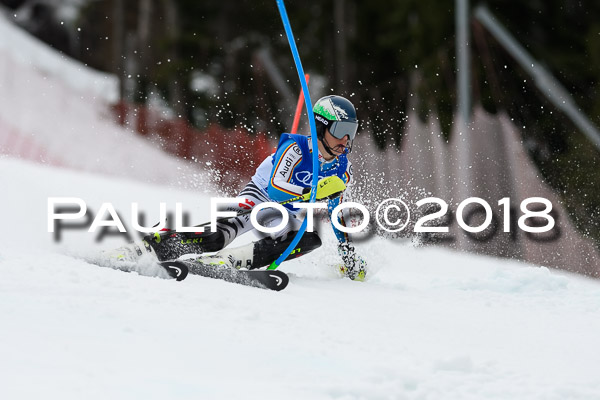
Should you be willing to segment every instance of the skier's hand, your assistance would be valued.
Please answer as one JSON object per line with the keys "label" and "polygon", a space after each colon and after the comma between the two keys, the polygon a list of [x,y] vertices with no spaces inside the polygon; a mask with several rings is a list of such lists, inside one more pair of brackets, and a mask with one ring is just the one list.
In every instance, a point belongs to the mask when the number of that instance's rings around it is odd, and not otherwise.
{"label": "skier's hand", "polygon": [[354,247],[348,242],[338,243],[338,252],[345,264],[340,269],[344,275],[353,280],[364,281],[367,273],[367,265],[363,258],[356,254]]}
{"label": "skier's hand", "polygon": [[[317,185],[317,193],[316,198],[317,200],[332,199],[338,197],[346,188],[346,186],[342,179],[337,176],[331,176],[320,179]],[[307,201],[310,197],[311,192],[311,188],[305,188],[305,192],[303,194],[303,200]]]}

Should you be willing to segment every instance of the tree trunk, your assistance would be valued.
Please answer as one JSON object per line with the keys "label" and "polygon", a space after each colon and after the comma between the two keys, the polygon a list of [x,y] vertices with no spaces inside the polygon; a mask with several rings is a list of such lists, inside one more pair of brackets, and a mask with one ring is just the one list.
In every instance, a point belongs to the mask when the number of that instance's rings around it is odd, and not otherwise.
{"label": "tree trunk", "polygon": [[164,0],[165,12],[166,30],[169,37],[170,44],[168,54],[169,63],[176,67],[171,69],[172,73],[172,77],[169,81],[170,103],[172,107],[175,111],[178,117],[185,117],[184,84],[187,78],[179,73],[182,73],[178,69],[179,61],[178,42],[180,35],[180,30],[179,25],[180,23],[176,0]]}
{"label": "tree trunk", "polygon": [[139,0],[139,5],[137,33],[137,40],[136,40],[138,55],[138,71],[139,77],[136,77],[136,94],[135,96],[138,101],[145,102],[146,98],[147,88],[145,87],[148,83],[146,77],[148,77],[150,73],[150,61],[152,58],[152,51],[150,47],[150,29],[152,21],[153,11],[153,0]]}
{"label": "tree trunk", "polygon": [[113,72],[118,77],[119,83],[119,101],[123,102],[125,95],[124,59],[123,55],[124,47],[124,7],[123,0],[113,0],[113,36],[112,40],[113,46]]}
{"label": "tree trunk", "polygon": [[334,28],[335,58],[334,62],[335,68],[335,79],[334,86],[337,93],[341,93],[347,85],[347,77],[346,70],[347,66],[346,57],[346,46],[345,11],[344,13],[346,0],[334,0]]}

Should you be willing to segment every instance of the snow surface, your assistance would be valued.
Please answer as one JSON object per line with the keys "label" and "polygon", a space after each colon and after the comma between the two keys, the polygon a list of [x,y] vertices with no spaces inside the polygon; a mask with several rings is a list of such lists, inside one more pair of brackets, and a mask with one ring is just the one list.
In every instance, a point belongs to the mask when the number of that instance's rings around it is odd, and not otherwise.
{"label": "snow surface", "polygon": [[37,70],[47,77],[52,77],[76,91],[87,94],[91,97],[97,97],[109,103],[116,103],[119,99],[119,83],[116,76],[93,70],[80,62],[64,55],[10,22],[11,16],[0,13],[0,36],[4,40],[0,40],[0,49],[8,54],[24,68],[29,68]]}
{"label": "snow surface", "polygon": [[118,98],[118,81],[115,76],[96,71],[60,53],[12,24],[9,17],[0,13],[0,154],[11,154],[20,158],[86,171],[136,179],[142,182],[152,181],[156,183],[171,184],[176,187],[182,183],[207,186],[208,182],[200,182],[197,176],[205,170],[197,163],[181,159],[163,152],[159,141],[142,137],[133,131],[136,121],[132,114],[125,122],[125,126],[118,125],[110,107]]}
{"label": "snow surface", "polygon": [[[3,399],[199,399],[289,399],[600,399],[598,368],[600,361],[600,282],[526,264],[452,252],[442,248],[414,248],[408,243],[373,238],[358,247],[370,265],[370,279],[363,283],[337,278],[332,269],[337,260],[331,228],[323,227],[324,247],[304,257],[284,264],[280,268],[291,275],[290,286],[280,293],[194,276],[182,282],[92,266],[78,257],[123,244],[117,237],[99,244],[84,230],[66,232],[58,245],[47,231],[47,197],[52,196],[82,197],[95,213],[103,202],[111,202],[126,217],[128,204],[137,200],[153,219],[162,200],[172,209],[179,200],[195,222],[207,220],[209,197],[203,194],[64,170],[4,157],[0,160],[2,194],[0,214],[0,392]],[[141,274],[151,275],[157,271],[141,270]]]}
{"label": "snow surface", "polygon": [[[135,274],[97,267],[82,260],[126,242],[114,236],[97,243],[97,236],[82,229],[65,231],[57,244],[47,229],[47,197],[79,197],[95,215],[102,203],[111,202],[131,229],[130,203],[138,201],[149,222],[158,220],[158,202],[165,202],[170,210],[180,201],[194,223],[208,220],[209,196],[200,192],[207,179],[180,161],[166,156],[148,143],[108,120],[107,104],[116,99],[116,78],[93,71],[55,52],[15,27],[0,14],[0,88],[0,145],[15,154],[39,159],[38,152],[49,162],[89,172],[81,172],[30,163],[0,155],[0,382],[0,399],[231,399],[600,399],[598,339],[600,335],[600,282],[521,263],[457,253],[438,248],[414,248],[407,242],[373,239],[357,246],[370,265],[369,281],[362,283],[337,278],[332,267],[338,262],[331,228],[323,226],[324,247],[300,259],[284,263],[280,268],[291,275],[291,283],[284,292],[272,292],[194,276],[180,282],[161,278],[164,273],[143,262]],[[139,183],[148,179],[148,162],[162,167],[151,170],[155,182],[169,182],[169,187]],[[134,180],[95,174],[91,171],[127,176]],[[251,233],[237,241],[239,245],[252,239]]]}

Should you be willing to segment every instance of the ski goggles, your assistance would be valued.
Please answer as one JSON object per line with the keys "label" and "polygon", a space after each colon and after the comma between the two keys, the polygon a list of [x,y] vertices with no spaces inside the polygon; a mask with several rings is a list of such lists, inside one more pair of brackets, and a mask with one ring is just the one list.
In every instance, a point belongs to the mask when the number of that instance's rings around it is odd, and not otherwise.
{"label": "ski goggles", "polygon": [[355,121],[332,121],[328,131],[337,139],[342,139],[346,136],[349,136],[350,141],[354,140],[358,127],[358,123]]}

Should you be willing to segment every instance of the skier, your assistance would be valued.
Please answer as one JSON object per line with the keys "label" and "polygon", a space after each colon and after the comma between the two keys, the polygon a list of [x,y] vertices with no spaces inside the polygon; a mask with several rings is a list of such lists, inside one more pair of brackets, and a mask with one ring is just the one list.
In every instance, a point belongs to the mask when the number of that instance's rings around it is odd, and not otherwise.
{"label": "skier", "polygon": [[[239,194],[238,198],[245,198],[245,202],[226,209],[245,213],[232,218],[217,220],[217,232],[188,233],[166,230],[146,236],[140,246],[136,244],[118,249],[110,256],[123,260],[135,260],[145,253],[155,254],[159,261],[174,260],[186,254],[218,253],[198,259],[204,263],[251,269],[267,266],[279,257],[292,241],[302,222],[299,217],[300,209],[294,208],[289,204],[285,205],[289,215],[289,223],[281,230],[271,235],[263,234],[261,239],[244,246],[228,249],[228,245],[237,237],[256,228],[251,224],[249,211],[258,204],[265,202],[279,202],[303,196],[308,199],[310,195],[313,163],[311,138],[303,135],[283,133],[275,153],[268,157],[260,164],[251,180]],[[347,185],[352,183],[352,167],[347,155],[351,150],[358,126],[355,108],[349,100],[336,94],[318,99],[313,108],[318,139],[319,181],[316,200],[328,200],[328,209],[330,213],[343,199]],[[338,251],[343,263],[339,268],[342,274],[353,280],[364,280],[366,275],[366,262],[357,254],[347,234],[338,230],[332,225],[339,242]],[[288,259],[303,255],[321,246],[321,240],[316,232],[306,232]],[[266,207],[257,213],[257,222],[266,227],[279,225],[282,220],[281,212]],[[345,227],[344,217],[340,212],[339,223]]]}

